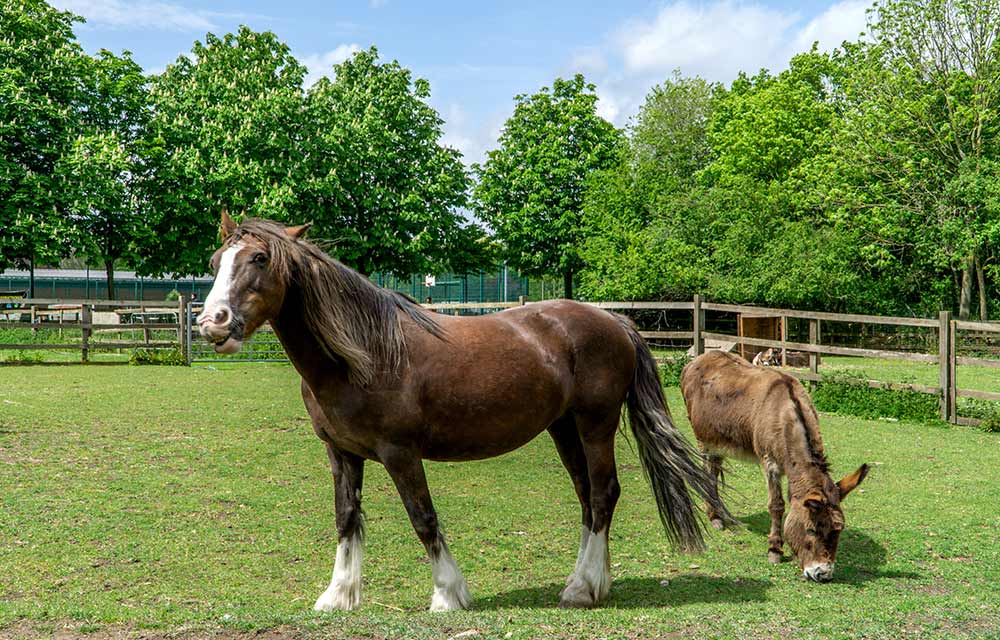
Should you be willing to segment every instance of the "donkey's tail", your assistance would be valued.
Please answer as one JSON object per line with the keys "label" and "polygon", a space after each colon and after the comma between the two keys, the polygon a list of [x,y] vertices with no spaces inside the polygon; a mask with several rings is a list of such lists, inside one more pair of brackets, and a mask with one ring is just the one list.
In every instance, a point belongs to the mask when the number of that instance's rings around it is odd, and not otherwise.
{"label": "donkey's tail", "polygon": [[642,466],[655,498],[661,520],[669,540],[685,551],[701,551],[705,546],[703,535],[704,523],[692,499],[690,489],[708,502],[724,521],[736,522],[718,496],[712,479],[701,463],[701,456],[674,426],[663,393],[657,364],[648,347],[631,320],[623,316],[617,316],[630,338],[637,353],[637,364],[634,378],[627,395],[628,416]]}

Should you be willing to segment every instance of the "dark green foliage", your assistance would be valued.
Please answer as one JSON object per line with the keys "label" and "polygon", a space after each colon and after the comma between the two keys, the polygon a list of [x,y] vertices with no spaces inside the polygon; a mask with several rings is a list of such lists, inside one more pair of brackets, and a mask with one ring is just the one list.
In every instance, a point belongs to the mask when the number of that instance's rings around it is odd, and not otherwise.
{"label": "dark green foliage", "polygon": [[129,357],[129,365],[157,365],[180,366],[189,366],[184,354],[178,349],[152,349],[140,348],[133,351]]}
{"label": "dark green foliage", "polygon": [[886,418],[918,422],[939,423],[939,403],[938,396],[914,391],[871,388],[867,384],[845,376],[827,375],[812,392],[813,401],[818,411],[850,415],[870,419]]}
{"label": "dark green foliage", "polygon": [[659,359],[659,365],[661,381],[664,386],[679,386],[680,382],[680,377],[683,369],[693,358],[685,355]]}

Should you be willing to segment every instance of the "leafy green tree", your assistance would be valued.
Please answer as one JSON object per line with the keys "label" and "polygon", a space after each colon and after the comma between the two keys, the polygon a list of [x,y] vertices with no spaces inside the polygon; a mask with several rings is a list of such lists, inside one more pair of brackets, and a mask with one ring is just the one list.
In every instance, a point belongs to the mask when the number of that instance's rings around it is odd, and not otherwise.
{"label": "leafy green tree", "polygon": [[443,120],[427,102],[431,92],[427,80],[413,78],[411,72],[395,61],[382,63],[374,46],[335,66],[335,80],[322,78],[308,91],[306,113],[309,130],[304,139],[308,176],[301,214],[315,223],[311,235],[329,240],[338,258],[365,273],[386,272],[405,274],[448,268],[460,272],[481,266],[488,258],[482,230],[467,223],[459,211],[466,205],[469,180],[459,152],[441,144]]}
{"label": "leafy green tree", "polygon": [[145,164],[142,201],[148,212],[150,235],[145,241],[140,271],[150,275],[204,273],[209,250],[215,246],[219,212],[222,207],[286,221],[299,220],[299,189],[304,180],[302,137],[305,112],[302,85],[307,70],[293,57],[288,47],[271,32],[257,33],[244,26],[236,33],[219,37],[208,33],[204,43],[196,41],[189,56],[181,56],[153,81],[150,91],[153,113],[143,145]]}
{"label": "leafy green tree", "polygon": [[77,131],[82,96],[81,82],[86,64],[85,57],[75,39],[72,23],[80,19],[69,13],[56,10],[41,0],[5,0],[0,15],[0,270],[12,264],[26,266],[32,270],[31,289],[34,294],[34,267],[36,263],[54,260],[68,252],[70,246],[65,215],[64,187],[56,167]]}
{"label": "leafy green tree", "polygon": [[499,140],[499,148],[488,152],[486,164],[475,167],[479,180],[474,190],[475,212],[492,228],[503,245],[506,259],[523,273],[533,276],[563,275],[565,297],[573,297],[573,277],[584,264],[579,252],[585,236],[582,215],[586,183],[593,173],[614,166],[622,139],[622,133],[596,113],[597,96],[593,87],[580,74],[569,80],[556,79],[550,90],[547,86],[533,95],[520,95],[515,98],[515,111],[505,124]]}
{"label": "leafy green tree", "polygon": [[145,211],[139,200],[137,181],[142,172],[141,143],[149,117],[147,79],[127,51],[120,57],[104,49],[93,58],[86,79],[86,107],[82,115],[82,132],[60,162],[59,169],[64,177],[69,204],[69,213],[79,249],[89,258],[104,264],[107,277],[107,294],[110,299],[116,298],[114,275],[115,263],[124,260],[131,266],[135,266],[137,242],[147,236]]}
{"label": "leafy green tree", "polygon": [[581,289],[589,297],[600,299],[677,299],[704,292],[707,276],[705,269],[709,253],[704,247],[703,219],[696,219],[693,213],[706,211],[691,207],[688,195],[695,186],[696,177],[712,158],[707,134],[717,87],[700,78],[686,78],[676,73],[671,78],[652,89],[629,132],[629,140],[616,164],[612,168],[595,173],[588,183],[584,207],[585,240],[582,255],[587,267],[581,272]]}
{"label": "leafy green tree", "polygon": [[841,173],[850,176],[838,203],[846,216],[865,229],[865,250],[881,262],[914,269],[934,276],[934,271],[955,278],[960,318],[969,317],[974,286],[978,282],[981,318],[987,318],[986,278],[997,232],[997,210],[993,199],[1000,101],[1000,4],[970,0],[888,0],[878,3],[869,15],[869,40],[847,47],[842,57],[846,71],[843,86],[843,124],[835,141]]}

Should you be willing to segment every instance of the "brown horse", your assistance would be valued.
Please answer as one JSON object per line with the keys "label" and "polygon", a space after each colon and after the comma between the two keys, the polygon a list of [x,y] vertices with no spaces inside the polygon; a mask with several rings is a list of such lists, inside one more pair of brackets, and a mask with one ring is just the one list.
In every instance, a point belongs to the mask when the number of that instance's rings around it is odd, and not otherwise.
{"label": "brown horse", "polygon": [[[819,429],[818,416],[809,396],[798,380],[773,368],[755,367],[740,357],[719,351],[709,351],[690,362],[682,372],[681,387],[691,423],[713,477],[717,479],[721,474],[723,454],[759,461],[763,467],[768,487],[771,522],[768,558],[773,563],[780,562],[782,555],[782,520],[784,513],[781,478],[788,475],[790,509],[784,524],[784,535],[796,556],[805,577],[820,583],[832,580],[838,543],[845,522],[840,502],[867,476],[867,464],[836,483],[831,479]],[[707,503],[708,518],[720,529],[726,516],[715,513],[713,500]]]}
{"label": "brown horse", "polygon": [[221,248],[211,257],[216,279],[198,321],[201,332],[221,353],[233,353],[262,324],[269,321],[302,379],[302,394],[317,435],[325,442],[334,477],[338,544],[331,584],[315,603],[316,610],[351,609],[360,603],[362,546],[361,493],[364,461],[383,463],[396,486],[413,526],[431,559],[434,589],[431,610],[465,609],[471,600],[467,585],[441,534],[421,460],[475,460],[509,453],[547,429],[572,480],[582,508],[583,530],[575,569],[561,595],[561,606],[592,606],[606,597],[610,584],[608,533],[619,492],[613,443],[625,402],[637,447],[669,538],[689,550],[703,547],[700,524],[687,487],[711,501],[718,513],[727,514],[696,454],[674,427],[667,412],[654,359],[629,319],[570,300],[535,304],[487,316],[464,318],[431,314],[406,297],[378,287],[302,238],[305,227],[289,228],[264,220],[245,220],[239,227],[223,212]]}

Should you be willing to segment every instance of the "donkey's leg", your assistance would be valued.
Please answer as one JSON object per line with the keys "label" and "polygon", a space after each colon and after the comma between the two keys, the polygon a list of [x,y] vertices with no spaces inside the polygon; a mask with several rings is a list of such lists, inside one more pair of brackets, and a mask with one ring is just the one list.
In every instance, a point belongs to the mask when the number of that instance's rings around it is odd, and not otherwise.
{"label": "donkey's leg", "polygon": [[361,495],[364,460],[356,455],[339,450],[328,443],[327,450],[335,482],[336,521],[338,534],[338,543],[334,568],[330,584],[324,593],[317,600],[313,608],[319,611],[328,611],[336,609],[351,610],[360,603],[361,593],[363,542],[363,523],[361,507]]}
{"label": "donkey's leg", "polygon": [[782,472],[775,462],[766,457],[762,461],[767,484],[769,497],[768,511],[771,519],[771,524],[768,539],[768,560],[775,564],[781,562],[783,542],[782,535],[782,523],[785,505],[782,494]]}
{"label": "donkey's leg", "polygon": [[[586,457],[575,422],[570,414],[561,418],[551,425],[548,429],[563,463],[570,475],[573,482],[576,493],[581,505],[582,519],[581,536],[574,574],[579,570],[589,540],[592,523],[592,513],[590,503],[590,481],[588,473]],[[567,584],[572,577],[567,579]]]}
{"label": "donkey's leg", "polygon": [[439,529],[437,517],[431,500],[421,459],[418,453],[411,451],[396,451],[381,456],[383,463],[395,484],[415,530],[426,549],[431,562],[434,587],[430,610],[435,611],[466,609],[471,603],[471,596],[465,579],[448,549],[443,535]]}
{"label": "donkey's leg", "polygon": [[719,514],[717,514],[713,506],[713,499],[716,504],[721,502],[718,493],[719,480],[722,474],[722,469],[723,457],[717,454],[711,453],[702,448],[706,469],[710,474],[712,481],[710,488],[711,496],[712,500],[705,500],[706,515],[713,527],[717,529],[723,529],[725,525]]}
{"label": "donkey's leg", "polygon": [[576,570],[561,595],[560,607],[587,607],[595,605],[607,596],[611,582],[608,537],[613,514],[620,492],[614,455],[614,439],[619,417],[617,412],[611,417],[597,422],[577,417],[577,424],[586,458],[591,489],[590,503],[592,512],[592,521],[585,550]]}

